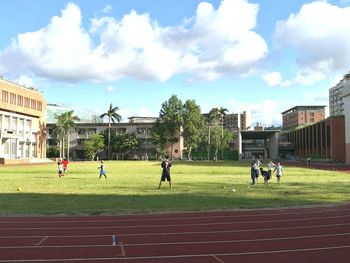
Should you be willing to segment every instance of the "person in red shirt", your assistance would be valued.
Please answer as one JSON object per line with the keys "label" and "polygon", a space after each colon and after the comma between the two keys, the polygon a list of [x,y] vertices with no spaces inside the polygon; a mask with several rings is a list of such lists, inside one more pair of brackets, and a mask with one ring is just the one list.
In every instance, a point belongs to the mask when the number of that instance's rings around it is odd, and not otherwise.
{"label": "person in red shirt", "polygon": [[67,158],[66,158],[62,161],[63,169],[63,174],[66,175],[67,175],[67,167],[69,162]]}

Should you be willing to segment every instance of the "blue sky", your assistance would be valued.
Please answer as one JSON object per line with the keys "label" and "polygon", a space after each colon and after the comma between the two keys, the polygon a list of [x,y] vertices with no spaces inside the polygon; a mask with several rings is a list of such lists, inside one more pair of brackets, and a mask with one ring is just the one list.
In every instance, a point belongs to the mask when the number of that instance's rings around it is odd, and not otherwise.
{"label": "blue sky", "polygon": [[350,0],[315,1],[298,0],[288,1],[266,0],[224,0],[220,1],[178,0],[157,1],[153,0],[90,0],[67,1],[61,0],[13,0],[3,2],[0,11],[0,74],[7,79],[36,88],[43,92],[48,102],[60,104],[73,108],[76,112],[87,111],[98,114],[106,111],[110,103],[118,107],[124,120],[131,116],[158,116],[161,104],[175,94],[182,100],[194,99],[205,113],[214,107],[225,107],[232,113],[250,111],[253,127],[257,121],[267,126],[281,124],[281,112],[296,105],[328,105],[328,89],[337,83],[350,68]]}

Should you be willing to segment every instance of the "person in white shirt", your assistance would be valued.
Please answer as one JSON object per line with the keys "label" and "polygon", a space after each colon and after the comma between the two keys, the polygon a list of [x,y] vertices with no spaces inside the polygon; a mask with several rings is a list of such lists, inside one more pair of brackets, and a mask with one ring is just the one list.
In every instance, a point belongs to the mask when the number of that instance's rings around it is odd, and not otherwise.
{"label": "person in white shirt", "polygon": [[281,164],[279,163],[278,162],[274,169],[274,172],[276,172],[277,182],[278,183],[280,183],[280,180],[282,176],[283,172],[283,168]]}

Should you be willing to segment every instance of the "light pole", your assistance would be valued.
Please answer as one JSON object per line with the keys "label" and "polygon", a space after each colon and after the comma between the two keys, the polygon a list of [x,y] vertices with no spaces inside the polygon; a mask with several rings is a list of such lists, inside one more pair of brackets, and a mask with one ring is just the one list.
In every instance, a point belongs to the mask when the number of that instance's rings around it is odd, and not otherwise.
{"label": "light pole", "polygon": [[224,160],[223,153],[223,128],[224,116],[223,114],[219,114],[221,115],[221,150],[222,160]]}
{"label": "light pole", "polygon": [[208,162],[210,159],[210,125],[208,125]]}

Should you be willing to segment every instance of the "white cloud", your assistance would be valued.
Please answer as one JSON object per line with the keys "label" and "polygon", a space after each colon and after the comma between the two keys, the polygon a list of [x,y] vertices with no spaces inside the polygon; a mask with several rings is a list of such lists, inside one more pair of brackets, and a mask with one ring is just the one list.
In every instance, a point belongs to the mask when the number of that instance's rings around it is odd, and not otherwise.
{"label": "white cloud", "polygon": [[273,87],[278,86],[281,82],[282,78],[280,73],[278,72],[272,72],[264,75],[263,78],[266,84]]}
{"label": "white cloud", "polygon": [[331,4],[326,1],[317,1],[303,5],[298,13],[290,15],[287,20],[278,22],[275,31],[275,41],[278,46],[292,48],[296,54],[296,61],[300,67],[292,81],[297,84],[310,85],[320,80],[325,79],[328,74],[332,72],[343,71],[343,72],[348,70],[350,62],[350,34],[347,33],[350,27],[350,7],[346,7],[342,8]]}
{"label": "white cloud", "polygon": [[[205,2],[199,4],[194,18],[187,20],[186,24],[170,27],[162,27],[147,14],[138,14],[135,10],[118,20],[112,17],[103,16],[91,20],[91,27],[88,31],[83,27],[81,10],[77,4],[69,3],[61,12],[61,16],[54,16],[48,25],[36,31],[19,34],[6,49],[0,52],[0,74],[15,75],[30,75],[67,81],[74,81],[87,80],[94,81],[113,80],[125,77],[147,80],[164,81],[180,73],[185,73],[193,80],[213,80],[227,74],[234,75],[244,75],[253,71],[255,66],[267,53],[267,46],[263,38],[253,31],[256,25],[256,19],[259,5],[250,3],[246,0],[222,0],[218,8],[214,8],[212,4]],[[109,12],[112,8],[107,5],[104,10]]]}
{"label": "white cloud", "polygon": [[292,81],[288,80],[283,80],[280,72],[271,72],[263,75],[262,77],[264,81],[268,86],[275,87],[279,86],[282,87],[288,87],[292,85],[293,83]]}
{"label": "white cloud", "polygon": [[105,13],[107,13],[111,11],[112,10],[112,6],[111,5],[107,5],[103,8],[102,12]]}
{"label": "white cloud", "polygon": [[17,83],[21,85],[23,85],[29,87],[35,87],[34,81],[31,77],[24,75],[22,75],[18,77],[15,81]]}
{"label": "white cloud", "polygon": [[116,91],[116,87],[111,85],[109,85],[109,87],[108,85],[106,89],[107,93],[114,93]]}

